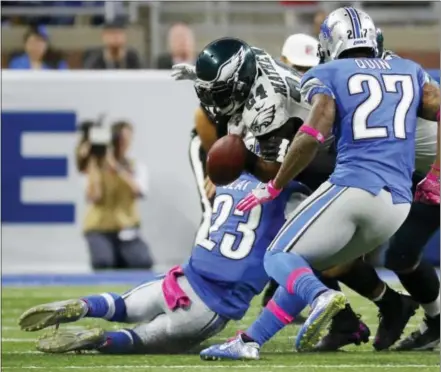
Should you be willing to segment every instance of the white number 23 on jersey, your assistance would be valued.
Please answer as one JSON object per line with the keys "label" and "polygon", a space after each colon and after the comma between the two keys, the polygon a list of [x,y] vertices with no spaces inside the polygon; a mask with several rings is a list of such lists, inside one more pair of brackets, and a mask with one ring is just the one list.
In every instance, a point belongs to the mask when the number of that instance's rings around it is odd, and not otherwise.
{"label": "white number 23 on jersey", "polygon": [[[241,235],[241,237],[228,233],[224,233],[219,243],[219,249],[221,254],[228,259],[240,260],[248,256],[252,249],[256,238],[255,230],[258,228],[262,211],[262,206],[258,205],[250,211],[247,219],[243,222],[238,222],[236,230]],[[218,214],[209,230],[209,234],[222,230],[223,226],[230,216],[234,207],[234,201],[232,195],[223,194],[216,196],[213,206],[213,214]],[[211,251],[216,247],[216,243],[208,239],[205,239],[201,242],[199,242],[199,246]],[[234,209],[233,215],[240,217],[245,213]],[[233,249],[236,239],[241,239],[235,250]]]}
{"label": "white number 23 on jersey", "polygon": [[402,91],[401,98],[395,108],[387,108],[395,110],[393,122],[393,127],[394,137],[400,139],[406,139],[406,116],[414,99],[414,87],[411,75],[393,75],[383,74],[382,79],[384,84],[385,92],[383,89],[379,80],[375,76],[363,74],[352,75],[348,82],[349,95],[355,95],[365,93],[363,83],[367,84],[368,89],[370,94],[364,102],[358,106],[353,115],[353,132],[354,140],[372,139],[379,138],[387,138],[389,134],[387,128],[382,126],[376,126],[368,127],[368,120],[370,115],[382,104],[385,94],[391,93],[399,94],[397,85],[401,83]]}

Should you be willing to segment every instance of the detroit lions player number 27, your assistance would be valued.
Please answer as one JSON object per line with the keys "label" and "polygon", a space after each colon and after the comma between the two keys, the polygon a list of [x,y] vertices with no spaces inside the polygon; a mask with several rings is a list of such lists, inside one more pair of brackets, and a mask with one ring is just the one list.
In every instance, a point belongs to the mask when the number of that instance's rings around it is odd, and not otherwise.
{"label": "detroit lions player number 27", "polygon": [[[319,339],[320,332],[345,304],[345,295],[328,289],[316,278],[311,269],[323,270],[336,265],[351,261],[373,250],[390,238],[405,220],[412,200],[411,188],[415,159],[415,133],[418,115],[427,120],[439,122],[439,89],[429,81],[426,74],[418,64],[404,59],[381,60],[377,58],[376,29],[372,20],[365,12],[352,8],[340,8],[329,15],[322,25],[319,38],[322,57],[325,63],[312,69],[303,76],[301,84],[302,98],[312,106],[310,114],[294,139],[275,179],[255,190],[239,203],[238,209],[244,211],[253,209],[258,205],[276,198],[287,183],[307,166],[314,156],[320,143],[332,133],[336,138],[338,152],[336,166],[330,178],[300,206],[278,234],[265,257],[265,270],[290,294],[294,294],[312,306],[311,314],[297,336],[296,346],[299,351],[312,348]],[[439,150],[436,160],[426,178],[418,185],[417,198],[433,204],[439,203]]]}
{"label": "detroit lions player number 27", "polygon": [[107,293],[37,306],[25,312],[19,322],[22,329],[28,331],[37,331],[50,326],[77,321],[83,318],[100,318],[113,322],[136,323],[135,328],[107,331],[98,328],[76,332],[60,329],[55,333],[42,337],[38,342],[37,349],[44,352],[53,353],[88,350],[97,350],[103,353],[170,353],[185,352],[223,329],[230,319],[240,320],[247,310],[253,297],[262,291],[268,280],[263,265],[263,257],[269,244],[285,221],[285,208],[289,208],[286,213],[296,208],[310,191],[300,183],[291,182],[277,201],[258,207],[249,212],[236,211],[237,204],[247,193],[260,184],[258,180],[246,172],[238,180],[224,187],[217,187],[209,237],[195,246],[187,263],[174,268],[165,275],[137,287],[123,294]]}

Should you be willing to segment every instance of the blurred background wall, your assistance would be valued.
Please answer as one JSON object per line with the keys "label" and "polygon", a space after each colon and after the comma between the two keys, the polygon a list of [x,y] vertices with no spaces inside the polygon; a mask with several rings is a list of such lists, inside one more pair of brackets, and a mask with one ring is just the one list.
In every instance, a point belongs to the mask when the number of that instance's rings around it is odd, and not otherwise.
{"label": "blurred background wall", "polygon": [[[168,70],[174,62],[193,62],[199,50],[213,39],[224,36],[236,36],[279,57],[285,37],[300,32],[317,36],[317,29],[328,12],[343,5],[353,5],[367,10],[384,33],[386,48],[420,63],[439,81],[440,55],[439,2],[419,1],[395,2],[329,2],[307,1],[261,2],[221,1],[104,2],[100,1],[2,1],[2,44],[1,48],[2,84],[2,248],[3,270],[11,272],[54,271],[90,271],[86,242],[82,235],[82,221],[85,205],[80,175],[75,168],[76,131],[79,122],[104,116],[105,124],[121,118],[127,119],[134,127],[133,155],[147,164],[150,188],[147,198],[141,205],[141,229],[157,265],[168,266],[182,262],[189,254],[201,214],[200,207],[188,158],[188,149],[197,101],[190,84],[172,82],[168,71],[160,72],[155,69]],[[425,251],[434,264],[439,264],[439,231]],[[33,61],[31,55],[37,48],[50,46],[52,53],[51,60]],[[42,71],[61,68],[62,72]],[[104,69],[108,72],[87,71]]]}

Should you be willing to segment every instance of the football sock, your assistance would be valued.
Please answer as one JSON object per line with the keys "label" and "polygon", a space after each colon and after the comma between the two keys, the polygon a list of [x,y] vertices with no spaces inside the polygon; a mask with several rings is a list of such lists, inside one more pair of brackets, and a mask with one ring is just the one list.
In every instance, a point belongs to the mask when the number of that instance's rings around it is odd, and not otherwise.
{"label": "football sock", "polygon": [[383,291],[381,293],[378,297],[372,299],[372,300],[379,309],[384,309],[388,307],[394,307],[397,303],[401,305],[401,295],[387,285],[385,283]]}
{"label": "football sock", "polygon": [[127,329],[115,331],[109,331],[105,332],[106,342],[97,349],[102,353],[115,354],[120,354],[129,353],[133,352],[136,347],[141,343],[141,340],[137,334],[133,330]]}
{"label": "football sock", "polygon": [[440,296],[438,296],[435,300],[430,303],[425,304],[421,304],[422,309],[423,308],[426,315],[431,318],[434,318],[440,315]]}
{"label": "football sock", "polygon": [[273,253],[270,251],[265,256],[264,263],[267,274],[274,279],[291,294],[294,294],[302,299],[306,303],[311,305],[317,296],[329,289],[316,277],[308,263],[302,257],[295,253],[291,252],[287,253],[283,252],[277,252]]}
{"label": "football sock", "polygon": [[306,305],[300,298],[287,292],[284,288],[279,286],[273,298],[268,303],[259,316],[248,329],[242,337],[245,342],[250,341],[256,342],[261,346],[275,335],[279,331],[292,322],[297,315],[303,310]]}
{"label": "football sock", "polygon": [[369,264],[360,259],[359,259],[354,262],[349,271],[343,274],[338,276],[338,280],[362,296],[371,300],[374,296],[374,294],[379,288],[383,288],[383,281],[379,277],[375,269]]}
{"label": "football sock", "polygon": [[325,277],[319,275],[318,277],[323,284],[327,287],[334,290],[339,291],[341,291],[341,288],[337,280],[338,279]]}
{"label": "football sock", "polygon": [[440,291],[440,282],[437,274],[435,268],[425,261],[421,261],[420,263],[414,271],[407,273],[396,273],[401,283],[414,300],[421,304],[428,315],[433,317],[440,313],[439,293]]}
{"label": "football sock", "polygon": [[109,321],[122,322],[126,319],[126,308],[124,300],[120,295],[113,293],[102,293],[104,294],[97,295],[87,296],[81,299],[88,305],[88,311],[85,317],[98,318],[105,319]]}

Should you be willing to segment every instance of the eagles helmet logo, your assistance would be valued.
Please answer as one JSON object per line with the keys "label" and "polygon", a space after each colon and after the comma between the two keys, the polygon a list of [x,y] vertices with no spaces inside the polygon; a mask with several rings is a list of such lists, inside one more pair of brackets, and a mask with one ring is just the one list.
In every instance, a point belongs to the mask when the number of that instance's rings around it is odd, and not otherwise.
{"label": "eagles helmet logo", "polygon": [[253,121],[250,126],[251,131],[255,133],[259,133],[260,132],[265,128],[266,128],[271,125],[275,117],[276,110],[275,105],[271,106],[258,112],[258,114],[254,117]]}
{"label": "eagles helmet logo", "polygon": [[[222,65],[220,67],[217,73],[216,78],[209,82],[206,82],[211,85],[216,82],[227,82],[231,80],[239,71],[245,59],[245,51],[243,47],[241,47],[240,50]],[[205,86],[204,82],[201,83]]]}

